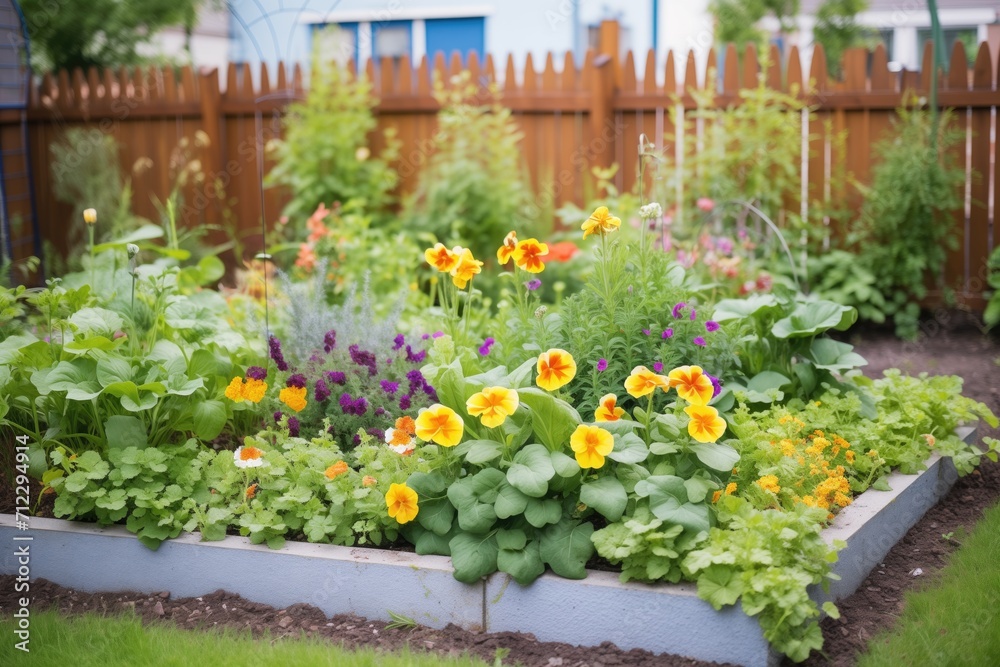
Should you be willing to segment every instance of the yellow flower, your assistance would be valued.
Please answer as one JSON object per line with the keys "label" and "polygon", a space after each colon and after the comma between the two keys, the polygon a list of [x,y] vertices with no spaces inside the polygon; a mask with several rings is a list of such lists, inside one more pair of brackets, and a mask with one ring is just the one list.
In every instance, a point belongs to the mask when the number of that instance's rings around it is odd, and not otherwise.
{"label": "yellow flower", "polygon": [[834,501],[837,505],[841,507],[845,507],[852,503],[851,499],[842,492],[836,492],[834,497]]}
{"label": "yellow flower", "polygon": [[234,377],[225,390],[225,396],[235,402],[241,402],[245,398],[243,393],[244,387],[244,380],[240,377]]}
{"label": "yellow flower", "polygon": [[603,206],[597,208],[591,216],[582,224],[583,238],[587,238],[589,235],[596,234],[604,235],[618,230],[621,224],[621,220],[617,217],[611,216],[607,207]]}
{"label": "yellow flower", "polygon": [[404,524],[413,520],[417,515],[419,510],[417,493],[405,484],[392,483],[385,497],[389,516],[396,519],[399,524]]}
{"label": "yellow flower", "polygon": [[517,391],[501,387],[487,387],[467,400],[466,408],[470,415],[479,417],[484,426],[491,428],[499,426],[505,421],[506,417],[514,413],[519,406],[519,396]]}
{"label": "yellow flower", "polygon": [[505,265],[511,258],[518,244],[515,230],[511,231],[505,237],[502,245],[497,251],[497,257],[500,264]]}
{"label": "yellow flower", "polygon": [[251,378],[247,378],[243,387],[243,398],[250,401],[255,404],[260,402],[263,398],[268,387],[267,382]]}
{"label": "yellow flower", "polygon": [[599,426],[579,425],[571,436],[570,443],[576,459],[581,468],[601,468],[604,464],[605,458],[613,449],[614,442],[612,434]]}
{"label": "yellow flower", "polygon": [[537,361],[536,368],[537,372],[536,385],[548,391],[555,391],[569,382],[575,377],[577,367],[572,355],[561,349],[553,348],[540,355]]}
{"label": "yellow flower", "polygon": [[845,457],[848,463],[853,464],[853,463],[855,459],[855,453],[849,450],[845,452]]}
{"label": "yellow flower", "polygon": [[450,272],[454,284],[460,289],[464,289],[469,281],[476,275],[480,273],[483,262],[475,259],[471,251],[466,248],[462,248],[456,263]]}
{"label": "yellow flower", "polygon": [[458,264],[459,258],[458,252],[459,248],[452,250],[449,249],[441,243],[437,243],[431,248],[426,249],[424,253],[425,260],[432,266],[440,272],[449,272]]}
{"label": "yellow flower", "polygon": [[547,244],[538,242],[537,239],[532,238],[517,243],[517,245],[512,255],[515,262],[518,267],[530,273],[541,273],[544,269],[544,264],[539,257],[546,256],[549,252]]}
{"label": "yellow flower", "polygon": [[714,407],[708,406],[690,405],[683,410],[690,417],[688,432],[697,442],[708,443],[717,441],[725,432],[727,425],[724,419],[719,416],[718,412]]}
{"label": "yellow flower", "polygon": [[676,388],[679,396],[694,405],[702,406],[707,405],[714,395],[714,388],[711,381],[699,366],[680,366],[669,372],[668,379],[670,388]]}
{"label": "yellow flower", "polygon": [[279,394],[279,400],[297,413],[306,407],[306,399],[307,389],[304,387],[284,387]]}
{"label": "yellow flower", "polygon": [[618,421],[624,413],[624,409],[616,406],[617,398],[612,392],[604,396],[600,399],[598,408],[595,412],[595,421],[600,422]]}
{"label": "yellow flower", "polygon": [[624,381],[624,386],[627,392],[633,397],[638,398],[645,396],[653,392],[658,388],[662,389],[666,391],[668,387],[668,378],[650,371],[646,366],[637,366],[633,370],[628,378]]}
{"label": "yellow flower", "polygon": [[712,504],[717,503],[720,498],[722,494],[722,491],[718,490],[717,490],[713,493],[712,500]]}
{"label": "yellow flower", "polygon": [[444,447],[451,447],[457,445],[461,440],[464,433],[464,421],[452,409],[440,404],[434,404],[420,413],[415,422],[416,436],[425,441],[432,441]]}
{"label": "yellow flower", "polygon": [[781,488],[775,475],[767,475],[763,476],[755,482],[761,489],[777,494]]}
{"label": "yellow flower", "polygon": [[737,489],[737,484],[732,482],[726,485],[725,492],[726,495],[731,495],[735,493]]}
{"label": "yellow flower", "polygon": [[340,475],[346,473],[349,469],[348,465],[345,461],[341,460],[328,467],[323,474],[329,479],[334,479]]}
{"label": "yellow flower", "polygon": [[97,214],[96,209],[92,208],[88,208],[83,211],[83,216],[84,220],[87,225],[92,225],[96,224],[97,218]]}

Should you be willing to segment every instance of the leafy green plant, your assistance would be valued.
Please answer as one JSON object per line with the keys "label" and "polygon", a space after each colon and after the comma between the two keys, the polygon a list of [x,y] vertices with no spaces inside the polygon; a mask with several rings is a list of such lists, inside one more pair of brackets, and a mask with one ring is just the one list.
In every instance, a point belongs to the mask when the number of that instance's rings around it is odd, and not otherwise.
{"label": "leafy green plant", "polygon": [[1000,245],[993,250],[988,261],[987,268],[989,275],[987,279],[988,286],[993,290],[983,314],[984,321],[988,330],[996,326],[1000,321]]}

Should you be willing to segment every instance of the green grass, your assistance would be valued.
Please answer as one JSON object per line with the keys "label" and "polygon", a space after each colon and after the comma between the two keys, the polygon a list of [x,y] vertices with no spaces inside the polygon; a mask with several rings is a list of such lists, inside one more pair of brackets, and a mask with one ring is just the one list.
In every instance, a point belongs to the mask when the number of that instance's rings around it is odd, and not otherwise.
{"label": "green grass", "polygon": [[248,633],[234,630],[199,632],[182,630],[167,624],[144,626],[137,616],[121,616],[103,617],[95,615],[63,616],[54,612],[38,612],[31,615],[29,655],[15,649],[14,625],[7,613],[0,625],[0,665],[50,665],[54,667],[103,667],[126,666],[187,667],[196,663],[217,667],[244,667],[260,665],[328,665],[338,667],[484,667],[487,663],[471,657],[447,658],[443,656],[408,652],[384,653],[368,650],[349,651],[329,642],[316,639],[252,639]]}
{"label": "green grass", "polygon": [[879,635],[870,642],[867,653],[858,661],[858,667],[896,666],[900,665],[977,666],[991,667],[1000,664],[1000,557],[1000,505],[989,510],[956,552],[930,588],[908,594],[903,614],[890,632]]}

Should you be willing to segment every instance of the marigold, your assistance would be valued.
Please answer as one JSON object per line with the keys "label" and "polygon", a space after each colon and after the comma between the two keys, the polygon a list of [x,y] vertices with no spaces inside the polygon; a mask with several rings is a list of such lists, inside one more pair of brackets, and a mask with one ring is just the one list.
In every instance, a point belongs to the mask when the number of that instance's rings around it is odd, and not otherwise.
{"label": "marigold", "polygon": [[304,387],[284,387],[279,394],[279,400],[295,412],[299,412],[305,408],[307,403],[306,399],[307,389]]}
{"label": "marigold", "polygon": [[561,349],[553,348],[539,355],[536,366],[537,373],[536,384],[547,391],[555,391],[569,382],[575,377],[577,367],[572,355]]}
{"label": "marigold", "polygon": [[242,377],[234,377],[225,390],[225,396],[235,402],[241,402],[244,398],[243,392],[244,382]]}
{"label": "marigold", "polygon": [[518,244],[516,233],[515,231],[510,231],[505,237],[501,246],[497,251],[497,257],[500,265],[505,265],[511,258]]}
{"label": "marigold", "polygon": [[537,239],[531,238],[526,240],[518,242],[512,256],[517,266],[522,269],[530,273],[541,273],[544,269],[544,264],[540,258],[549,254],[549,250],[547,244],[539,242]]}
{"label": "marigold", "polygon": [[736,492],[737,488],[737,484],[732,482],[727,484],[725,491],[725,495],[732,495]]}
{"label": "marigold", "polygon": [[781,488],[775,475],[764,475],[755,482],[762,490],[777,494],[780,492]]}
{"label": "marigold", "polygon": [[595,412],[595,422],[606,422],[617,421],[625,413],[624,409],[616,406],[617,398],[613,392],[605,395],[600,399],[598,407]]}
{"label": "marigold", "polygon": [[341,460],[326,468],[324,475],[331,480],[348,471],[349,467],[345,461]]}
{"label": "marigold", "polygon": [[691,365],[676,368],[669,372],[668,377],[669,387],[676,388],[679,396],[694,405],[705,406],[711,400],[714,394],[714,388],[710,379],[699,366]]}
{"label": "marigold", "polygon": [[432,266],[440,272],[446,273],[452,271],[458,263],[459,259],[459,252],[462,248],[449,249],[442,243],[437,243],[431,248],[426,249],[424,253],[425,260]]}
{"label": "marigold", "polygon": [[727,427],[726,421],[720,417],[716,408],[709,406],[690,405],[683,410],[690,418],[688,425],[688,433],[697,441],[703,443],[716,442],[724,433]]}
{"label": "marigold", "polygon": [[855,460],[855,452],[849,450],[845,452],[845,458],[849,464],[853,464]]}
{"label": "marigold", "polygon": [[454,284],[460,289],[464,289],[470,280],[476,275],[480,273],[483,265],[482,261],[475,259],[471,251],[466,248],[462,248],[457,262],[450,272]]}
{"label": "marigold", "polygon": [[716,490],[713,494],[712,498],[712,502],[713,504],[718,502],[718,501],[722,495],[722,491],[718,490]]}
{"label": "marigold", "polygon": [[377,484],[376,478],[370,475],[365,475],[362,480],[362,485],[365,487],[369,487],[373,486]]}
{"label": "marigold", "polygon": [[461,417],[450,408],[440,404],[434,404],[428,408],[420,412],[415,422],[416,436],[425,441],[432,441],[444,447],[451,447],[457,445],[461,440],[464,433],[464,422]]}
{"label": "marigold", "polygon": [[259,486],[257,483],[252,484],[246,489],[245,494],[246,499],[249,500],[254,498],[258,490]]}
{"label": "marigold", "polygon": [[467,410],[470,415],[479,417],[483,425],[489,428],[493,428],[501,425],[507,417],[515,412],[519,405],[519,396],[516,390],[500,387],[488,387],[468,398],[466,405]]}
{"label": "marigold", "polygon": [[393,483],[390,487],[385,496],[389,516],[395,519],[400,524],[404,524],[413,520],[417,515],[419,510],[417,493],[405,484]]}
{"label": "marigold", "polygon": [[247,445],[237,448],[234,452],[234,463],[239,468],[248,468],[259,467],[264,464],[263,455],[263,451],[255,447]]}
{"label": "marigold", "polygon": [[395,428],[411,435],[414,435],[416,431],[416,426],[412,417],[404,415],[404,416],[397,418],[394,424]]}
{"label": "marigold", "polygon": [[401,455],[410,455],[415,449],[415,443],[413,437],[413,433],[411,433],[399,428],[388,428],[385,433],[385,440],[390,449]]}
{"label": "marigold", "polygon": [[584,239],[593,234],[605,235],[618,230],[622,224],[619,218],[610,215],[609,209],[605,206],[599,206],[582,225],[583,235]]}
{"label": "marigold", "polygon": [[576,459],[581,468],[601,468],[604,464],[606,456],[613,450],[614,442],[612,434],[599,426],[579,425],[570,437],[570,444]]}
{"label": "marigold", "polygon": [[247,378],[243,387],[243,398],[255,404],[260,402],[263,398],[268,387],[267,383],[259,379]]}
{"label": "marigold", "polygon": [[637,366],[632,371],[630,375],[624,382],[624,387],[631,396],[638,398],[645,396],[655,391],[655,389],[659,388],[665,391],[668,389],[668,378],[662,375],[657,374],[651,371],[645,366]]}

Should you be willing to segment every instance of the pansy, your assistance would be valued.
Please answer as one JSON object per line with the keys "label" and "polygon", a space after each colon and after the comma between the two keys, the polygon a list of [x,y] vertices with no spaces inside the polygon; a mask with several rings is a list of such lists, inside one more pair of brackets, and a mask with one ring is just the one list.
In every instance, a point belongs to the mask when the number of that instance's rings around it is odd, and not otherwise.
{"label": "pansy", "polygon": [[489,428],[500,426],[506,418],[515,412],[519,405],[519,396],[516,390],[497,386],[485,388],[468,399],[466,405],[467,410],[470,415],[479,417],[483,425]]}
{"label": "pansy", "polygon": [[586,221],[582,224],[581,228],[584,232],[583,237],[584,239],[593,234],[605,235],[618,230],[621,225],[621,220],[611,215],[607,206],[601,206],[596,209]]}
{"label": "pansy", "polygon": [[603,428],[584,424],[577,427],[571,436],[570,443],[576,459],[581,468],[601,468],[604,464],[606,456],[613,450],[614,442],[612,434]]}
{"label": "pansy", "polygon": [[516,233],[515,231],[510,231],[505,237],[502,245],[497,251],[497,257],[500,265],[505,265],[511,258],[518,244]]}
{"label": "pansy", "polygon": [[482,261],[475,259],[471,251],[467,248],[462,248],[458,258],[457,262],[450,271],[454,284],[460,289],[464,289],[470,280],[476,275],[480,273],[483,265]]}
{"label": "pansy", "polygon": [[440,272],[446,273],[452,271],[459,262],[459,252],[461,249],[456,247],[455,250],[449,249],[442,243],[437,243],[431,248],[426,249],[424,253],[425,260],[432,266]]}
{"label": "pansy", "polygon": [[428,408],[422,410],[415,421],[415,435],[424,441],[432,441],[444,447],[453,447],[460,442],[464,433],[464,422],[461,417],[450,408],[440,404],[434,404]]}
{"label": "pansy", "polygon": [[609,393],[600,398],[598,407],[595,412],[595,422],[602,422],[618,421],[625,412],[623,408],[617,407],[617,398],[615,394]]}
{"label": "pansy", "polygon": [[324,473],[325,477],[332,480],[348,471],[349,467],[346,461],[340,460],[327,468]]}
{"label": "pansy", "polygon": [[403,524],[410,522],[417,516],[419,510],[417,493],[405,484],[393,483],[390,487],[385,496],[388,513],[390,517],[395,519],[398,523]]}
{"label": "pansy", "polygon": [[544,264],[540,258],[549,254],[549,250],[547,244],[539,242],[537,239],[532,238],[518,242],[512,256],[517,266],[522,269],[530,273],[541,273],[544,269]]}
{"label": "pansy", "polygon": [[539,355],[536,365],[537,374],[536,383],[539,387],[548,391],[555,391],[572,380],[577,370],[576,363],[572,356],[565,350],[554,348]]}
{"label": "pansy", "polygon": [[306,400],[307,389],[304,387],[287,387],[282,389],[279,395],[279,400],[293,410],[298,412],[304,409],[307,403]]}
{"label": "pansy", "polygon": [[650,371],[646,366],[638,366],[633,369],[630,375],[625,381],[624,386],[627,392],[633,397],[638,398],[648,395],[658,388],[662,389],[666,391],[668,387],[668,378]]}
{"label": "pansy", "polygon": [[709,443],[716,442],[725,432],[727,425],[724,419],[720,417],[718,412],[714,407],[703,405],[689,405],[684,410],[689,417],[688,431],[692,438],[701,443]]}
{"label": "pansy", "polygon": [[689,366],[683,366],[673,369],[668,375],[669,384],[670,388],[676,388],[679,396],[694,405],[707,405],[714,395],[714,388],[710,379],[699,366],[693,365]]}
{"label": "pansy", "polygon": [[540,288],[542,284],[542,281],[538,279],[533,279],[524,283],[525,288],[529,291],[534,291]]}
{"label": "pansy", "polygon": [[259,467],[264,464],[263,451],[253,446],[246,445],[238,448],[234,451],[234,463],[239,468],[250,468]]}

